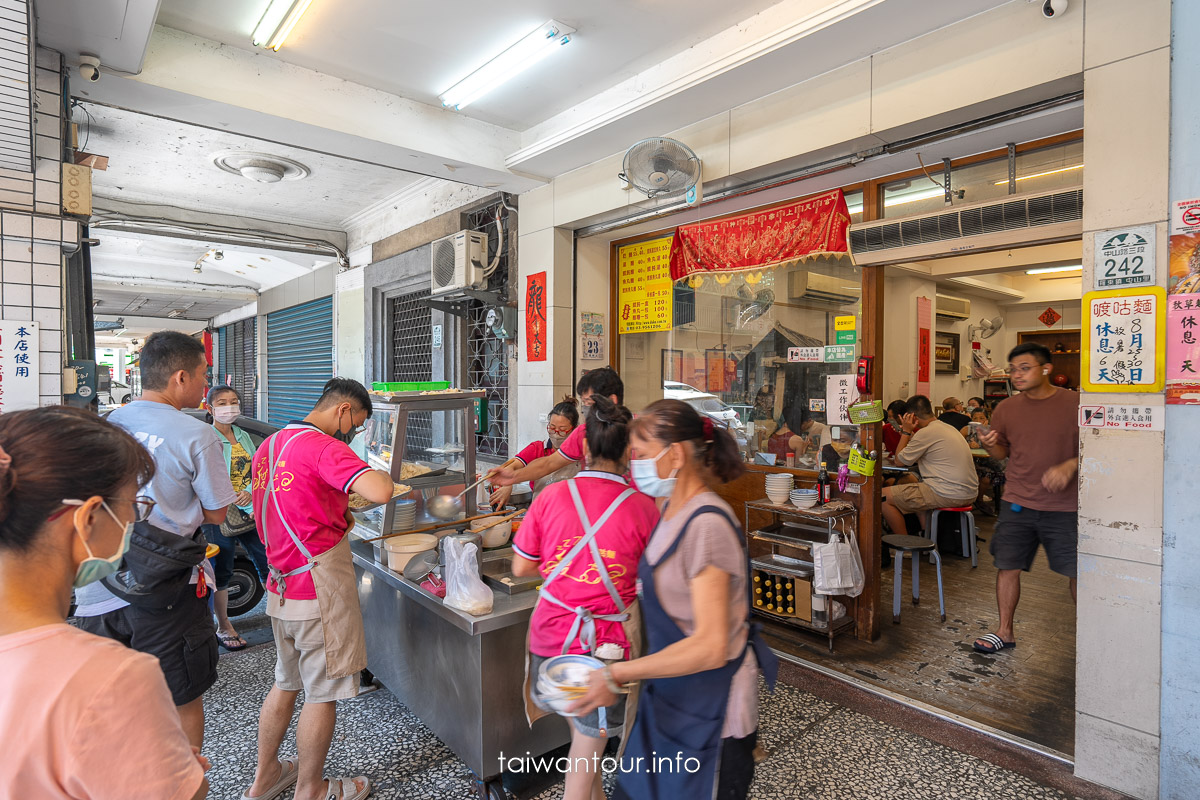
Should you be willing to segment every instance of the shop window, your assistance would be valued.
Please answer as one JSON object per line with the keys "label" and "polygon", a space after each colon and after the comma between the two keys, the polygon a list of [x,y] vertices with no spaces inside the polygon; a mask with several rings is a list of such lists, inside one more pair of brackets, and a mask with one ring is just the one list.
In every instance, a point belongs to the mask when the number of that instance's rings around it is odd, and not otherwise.
{"label": "shop window", "polygon": [[[388,376],[388,381],[428,381],[432,379],[432,338],[431,311],[426,301],[430,298],[430,289],[425,289],[388,299],[391,331]],[[425,449],[433,446],[433,421],[430,411],[410,414],[407,431],[408,447]]]}
{"label": "shop window", "polygon": [[[1017,193],[1038,192],[1080,185],[1082,181],[1083,157],[1083,141],[1076,141],[1018,154],[1016,158]],[[936,161],[929,166],[929,176],[919,175],[882,185],[883,213],[884,218],[903,217],[939,211],[945,209],[942,165]],[[955,205],[1002,199],[1008,195],[1008,158],[1001,158],[951,169],[951,188],[953,192],[964,191],[961,200],[955,195]]]}
{"label": "shop window", "polygon": [[[854,396],[852,375],[858,353],[858,335],[861,328],[861,270],[846,258],[823,258],[761,271],[704,274],[700,280],[680,281],[671,286],[674,305],[665,329],[621,335],[621,373],[626,384],[626,404],[635,410],[663,397],[680,399],[734,434],[747,461],[784,464],[792,442],[788,431],[801,427],[804,418],[837,426],[840,421],[831,405]],[[799,465],[814,467],[817,447]],[[855,436],[855,427],[838,426],[847,438]],[[856,201],[861,216],[861,193]]]}

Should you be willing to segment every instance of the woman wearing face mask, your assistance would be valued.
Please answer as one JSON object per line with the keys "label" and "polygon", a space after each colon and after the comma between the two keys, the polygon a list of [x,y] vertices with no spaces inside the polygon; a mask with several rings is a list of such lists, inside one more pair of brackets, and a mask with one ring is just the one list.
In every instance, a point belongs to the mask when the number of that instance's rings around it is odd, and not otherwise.
{"label": "woman wearing face mask", "polygon": [[136,496],[155,471],[151,456],[131,435],[83,410],[50,406],[0,415],[0,676],[0,745],[4,766],[0,771],[0,797],[64,800],[130,797],[205,798],[207,762],[191,749],[157,659],[65,624],[72,591],[115,572],[128,545],[134,521],[147,517],[154,502]]}
{"label": "woman wearing face mask", "polygon": [[746,797],[754,769],[753,753],[757,740],[757,680],[760,667],[773,687],[777,662],[750,622],[749,565],[743,536],[732,510],[714,492],[711,486],[737,478],[744,470],[736,442],[726,430],[714,425],[681,400],[661,400],[650,405],[633,424],[631,437],[632,473],[640,492],[667,499],[662,516],[638,567],[640,607],[647,648],[645,656],[593,671],[589,692],[570,710],[582,712],[610,704],[634,682],[640,683],[636,717],[622,763],[654,763],[656,757],[696,765],[697,769],[623,771],[618,778],[617,798],[711,798],[729,799]]}
{"label": "woman wearing face mask", "polygon": [[236,544],[241,543],[251,558],[264,584],[269,574],[266,553],[253,521],[250,488],[252,459],[256,448],[247,432],[231,423],[241,414],[240,396],[231,386],[217,385],[209,391],[205,405],[219,434],[225,460],[236,497],[223,525],[203,525],[206,540],[221,547],[219,553],[211,559],[216,581],[213,603],[217,619],[217,637],[228,651],[239,651],[248,645],[238,634],[228,616],[229,586],[233,576]]}
{"label": "woman wearing face mask", "polygon": [[[549,414],[546,429],[549,439],[531,443],[518,453],[515,459],[521,463],[514,468],[519,469],[539,459],[557,452],[567,438],[579,423],[578,401],[573,397],[568,396],[552,408]],[[529,484],[536,494],[549,484],[572,477],[579,472],[580,465],[573,462],[547,476]],[[507,505],[512,493],[512,486],[504,486],[496,489],[489,498],[492,507],[502,509]]]}
{"label": "woman wearing face mask", "polygon": [[[549,486],[536,498],[514,542],[513,573],[519,576],[540,574],[544,580],[530,623],[527,645],[526,710],[530,723],[549,713],[535,690],[539,668],[545,659],[562,654],[592,654],[607,661],[630,658],[630,647],[641,642],[628,607],[636,601],[636,566],[659,516],[653,500],[629,487],[625,479],[630,411],[598,396],[586,422],[585,443],[589,467],[570,480]],[[625,704],[622,696],[611,705],[572,719],[572,740],[564,800],[603,798],[602,775],[593,768],[608,739],[623,736]]]}

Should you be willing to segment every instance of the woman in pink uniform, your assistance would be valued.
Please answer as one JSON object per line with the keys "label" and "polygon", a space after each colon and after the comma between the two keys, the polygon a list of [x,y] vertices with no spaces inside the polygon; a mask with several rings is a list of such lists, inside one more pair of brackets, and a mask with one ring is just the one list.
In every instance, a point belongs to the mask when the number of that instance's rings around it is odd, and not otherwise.
{"label": "woman in pink uniform", "polygon": [[[578,401],[573,397],[568,396],[552,408],[548,416],[546,431],[548,435],[548,440],[533,442],[520,451],[515,458],[521,463],[515,468],[520,469],[541,458],[554,454],[562,448],[564,442],[576,428],[579,422]],[[530,482],[530,488],[536,492],[550,483],[571,477],[579,471],[579,464],[571,463],[561,469],[545,477]],[[498,488],[489,498],[492,507],[502,509],[507,505],[512,493],[512,485]]]}
{"label": "woman in pink uniform", "polygon": [[147,519],[154,502],[138,496],[139,486],[149,482],[155,467],[150,455],[130,434],[88,412],[64,407],[48,407],[0,415],[0,676],[0,797],[63,800],[140,797],[182,800],[207,796],[206,763],[191,748],[157,659],[66,624],[71,591],[114,573],[129,546],[134,522]]}
{"label": "woman in pink uniform", "polygon": [[[635,601],[637,564],[660,515],[652,499],[630,488],[625,480],[630,411],[599,396],[585,425],[589,467],[570,480],[550,485],[536,498],[514,542],[513,572],[517,575],[541,574],[545,579],[530,623],[526,687],[530,722],[545,714],[531,688],[544,659],[564,653],[589,654],[610,662],[631,658],[630,648],[639,638],[629,626],[629,605]],[[602,775],[594,768],[608,738],[622,736],[624,726],[624,698],[574,719],[569,763],[582,768],[567,772],[564,800],[585,800],[603,796]]]}

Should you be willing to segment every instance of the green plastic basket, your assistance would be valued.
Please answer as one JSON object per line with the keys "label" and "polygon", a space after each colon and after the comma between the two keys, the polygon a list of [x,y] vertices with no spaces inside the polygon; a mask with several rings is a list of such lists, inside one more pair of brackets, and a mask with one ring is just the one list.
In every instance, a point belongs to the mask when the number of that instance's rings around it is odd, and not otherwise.
{"label": "green plastic basket", "polygon": [[387,391],[387,384],[384,382],[372,382],[372,391],[381,392]]}
{"label": "green plastic basket", "polygon": [[450,381],[428,381],[426,382],[420,382],[418,385],[420,391],[444,391],[450,387]]}
{"label": "green plastic basket", "polygon": [[847,414],[853,424],[860,425],[876,423],[884,420],[885,412],[882,400],[875,400],[856,403],[847,407]]}

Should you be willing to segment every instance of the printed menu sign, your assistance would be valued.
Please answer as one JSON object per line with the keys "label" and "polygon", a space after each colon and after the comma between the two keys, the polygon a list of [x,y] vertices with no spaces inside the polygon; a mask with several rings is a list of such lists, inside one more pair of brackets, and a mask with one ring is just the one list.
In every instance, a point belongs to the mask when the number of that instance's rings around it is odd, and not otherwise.
{"label": "printed menu sign", "polygon": [[1165,290],[1161,286],[1086,293],[1083,300],[1084,332],[1082,386],[1085,391],[1104,392],[1157,392],[1163,389],[1165,376],[1166,302]]}
{"label": "printed menu sign", "polygon": [[39,341],[38,324],[31,321],[2,320],[0,324],[0,413],[39,406]]}
{"label": "printed menu sign", "polygon": [[623,246],[618,249],[618,334],[665,331],[672,329],[673,286],[669,271],[669,260],[673,235]]}
{"label": "printed menu sign", "polygon": [[827,375],[826,412],[826,423],[831,426],[850,425],[851,421],[848,415],[848,408],[853,399],[853,388],[855,376],[850,374]]}

